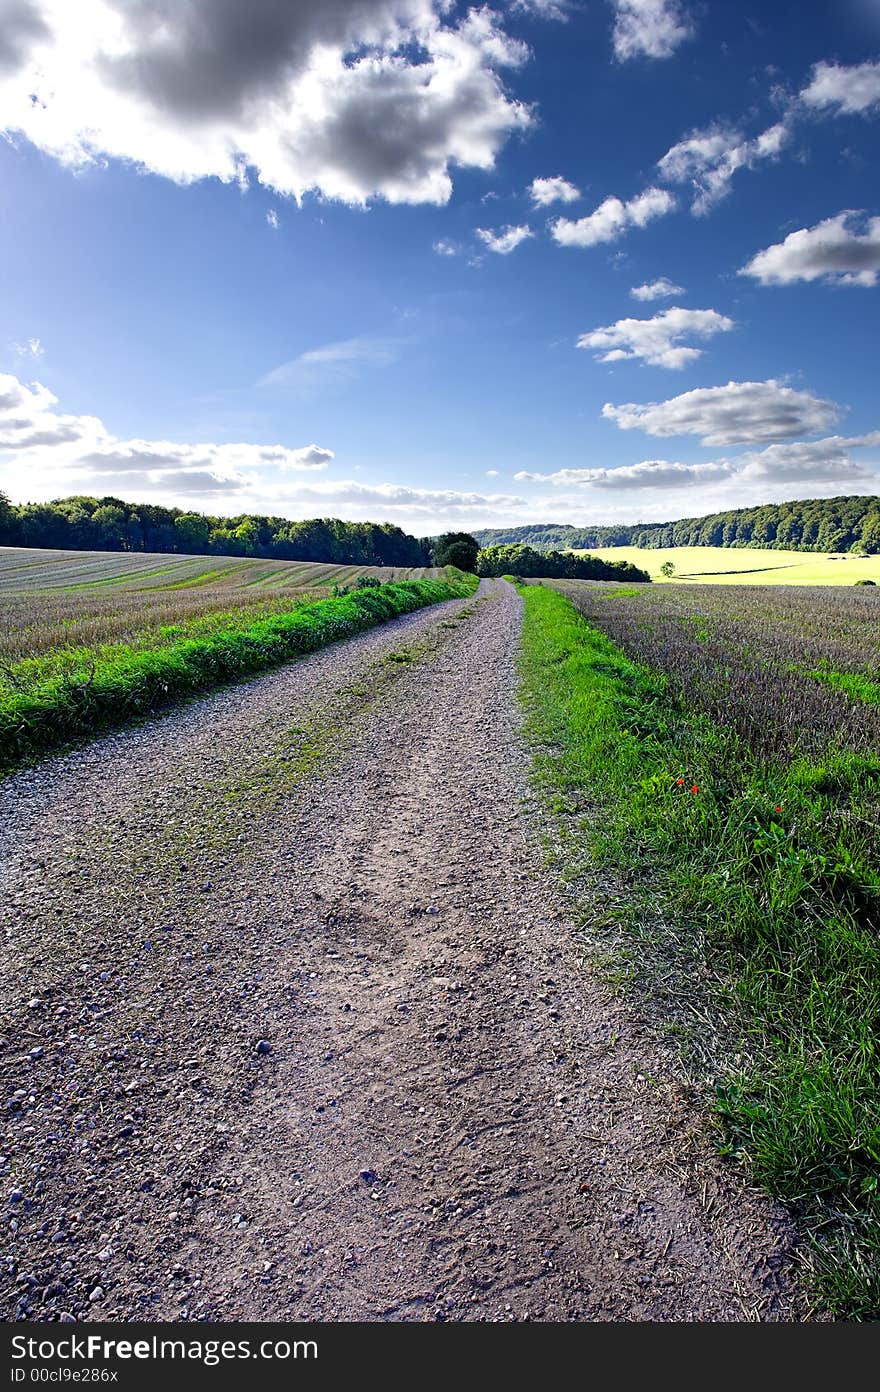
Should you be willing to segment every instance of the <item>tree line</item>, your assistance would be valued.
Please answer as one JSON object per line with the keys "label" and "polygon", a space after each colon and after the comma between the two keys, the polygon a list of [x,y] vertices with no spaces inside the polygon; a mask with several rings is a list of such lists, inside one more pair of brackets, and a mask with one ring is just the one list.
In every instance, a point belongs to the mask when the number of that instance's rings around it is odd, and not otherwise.
{"label": "tree line", "polygon": [[575,528],[570,526],[534,524],[527,526],[476,531],[475,536],[482,546],[523,543],[540,550],[561,547],[583,549],[629,545],[652,549],[680,546],[730,546],[826,552],[880,553],[880,499],[876,496],[844,496],[755,506],[669,522]]}
{"label": "tree line", "polygon": [[0,493],[0,545],[55,549],[210,554],[347,564],[418,567],[433,565],[434,538],[415,538],[393,524],[360,523],[324,518],[296,522],[277,517],[244,514],[229,519],[148,503],[131,504],[114,497],[73,496],[48,503],[14,505]]}
{"label": "tree line", "polygon": [[625,562],[604,562],[594,558],[542,552],[525,545],[494,546],[481,550],[473,534],[449,531],[437,537],[415,538],[393,524],[359,523],[324,518],[295,522],[281,518],[247,514],[227,519],[155,504],[130,504],[114,497],[96,498],[80,494],[45,504],[14,505],[0,492],[0,545],[67,550],[95,550],[225,555],[344,564],[415,567],[450,566],[483,576],[514,574],[525,577],[649,580],[648,574]]}
{"label": "tree line", "polygon": [[525,578],[551,578],[624,581],[638,583],[650,583],[650,574],[626,561],[606,561],[593,556],[581,556],[555,551],[540,551],[528,545],[513,544],[484,547],[476,555],[476,573],[481,576],[512,575]]}

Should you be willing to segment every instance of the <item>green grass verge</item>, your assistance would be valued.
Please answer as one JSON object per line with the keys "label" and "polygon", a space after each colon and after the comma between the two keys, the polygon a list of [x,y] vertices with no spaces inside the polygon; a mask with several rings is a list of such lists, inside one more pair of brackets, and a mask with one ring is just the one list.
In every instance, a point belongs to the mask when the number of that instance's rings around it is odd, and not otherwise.
{"label": "green grass verge", "polygon": [[651,954],[644,923],[660,908],[665,925],[662,951],[680,954],[684,993],[706,998],[726,1023],[714,1057],[714,1109],[721,1148],[748,1165],[756,1181],[789,1204],[810,1240],[812,1277],[833,1313],[852,1319],[880,1319],[880,883],[876,856],[880,758],[830,757],[820,765],[801,760],[784,768],[758,763],[732,734],[674,705],[662,677],[632,663],[556,591],[526,585],[521,687],[538,781],[550,805],[569,814],[561,835],[566,861],[613,869],[629,888],[612,912],[617,926],[638,941],[640,983],[651,992]]}
{"label": "green grass verge", "polygon": [[5,772],[27,758],[137,716],[145,715],[184,697],[274,666],[424,606],[474,593],[478,579],[450,570],[443,581],[430,579],[393,583],[326,600],[292,603],[291,610],[218,626],[196,634],[166,632],[162,646],[134,648],[128,644],[105,645],[98,653],[67,651],[65,670],[45,675],[30,667],[24,676],[10,668],[0,685],[0,768]]}

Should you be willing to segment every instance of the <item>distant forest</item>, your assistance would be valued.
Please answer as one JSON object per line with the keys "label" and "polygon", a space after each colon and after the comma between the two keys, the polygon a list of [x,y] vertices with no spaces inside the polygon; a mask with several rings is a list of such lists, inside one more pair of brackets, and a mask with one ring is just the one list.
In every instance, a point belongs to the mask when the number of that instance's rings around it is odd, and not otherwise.
{"label": "distant forest", "polygon": [[827,552],[861,552],[874,555],[880,551],[880,500],[877,496],[832,498],[770,504],[670,522],[576,528],[565,525],[537,525],[479,530],[472,533],[482,546],[524,543],[536,549],[586,549],[630,545],[652,549],[679,546],[732,546]]}
{"label": "distant forest", "polygon": [[577,556],[555,551],[541,551],[524,544],[485,546],[476,557],[476,571],[479,576],[504,576],[599,580],[651,583],[651,575],[627,561],[609,561],[592,556]]}
{"label": "distant forest", "polygon": [[392,524],[356,523],[332,519],[315,519],[297,522],[282,518],[257,515],[220,518],[147,503],[131,504],[113,497],[74,496],[44,504],[13,505],[0,493],[0,545],[42,548],[227,555],[349,564],[414,567],[431,566],[432,540],[415,538]]}

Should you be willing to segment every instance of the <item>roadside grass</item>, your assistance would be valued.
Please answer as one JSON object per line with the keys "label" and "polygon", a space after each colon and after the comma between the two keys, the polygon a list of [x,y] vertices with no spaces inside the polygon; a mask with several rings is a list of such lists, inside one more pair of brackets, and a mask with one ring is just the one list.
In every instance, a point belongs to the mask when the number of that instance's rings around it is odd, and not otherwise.
{"label": "roadside grass", "polygon": [[[521,692],[538,783],[547,804],[559,813],[562,854],[573,878],[586,862],[613,872],[626,889],[601,907],[613,938],[621,932],[630,945],[619,970],[654,1003],[687,1055],[698,1055],[712,1080],[711,1098],[720,1149],[748,1166],[755,1180],[790,1206],[809,1242],[811,1281],[833,1313],[848,1319],[880,1319],[880,882],[876,854],[880,799],[880,755],[828,752],[827,757],[776,761],[755,754],[731,729],[691,709],[671,692],[668,678],[632,661],[556,591],[526,585]],[[587,922],[593,906],[580,905]]]}
{"label": "roadside grass", "polygon": [[157,634],[152,645],[138,646],[125,642],[94,649],[66,649],[60,669],[51,654],[41,660],[25,660],[0,672],[0,770],[7,771],[21,761],[97,731],[152,712],[179,699],[274,666],[424,606],[473,594],[478,579],[448,568],[443,580],[423,579],[358,590],[338,598],[292,603],[286,610],[259,615],[215,615],[191,625],[173,625]]}

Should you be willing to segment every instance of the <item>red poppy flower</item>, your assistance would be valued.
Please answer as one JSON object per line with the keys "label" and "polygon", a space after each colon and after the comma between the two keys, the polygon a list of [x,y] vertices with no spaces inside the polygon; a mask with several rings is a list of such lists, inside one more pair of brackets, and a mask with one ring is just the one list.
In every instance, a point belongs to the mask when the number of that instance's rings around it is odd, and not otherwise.
{"label": "red poppy flower", "polygon": [[699,792],[699,788],[696,784],[692,786],[691,791],[693,794],[697,794]]}
{"label": "red poppy flower", "polygon": [[677,786],[681,786],[683,785],[685,780],[682,778],[678,778],[677,781]]}

